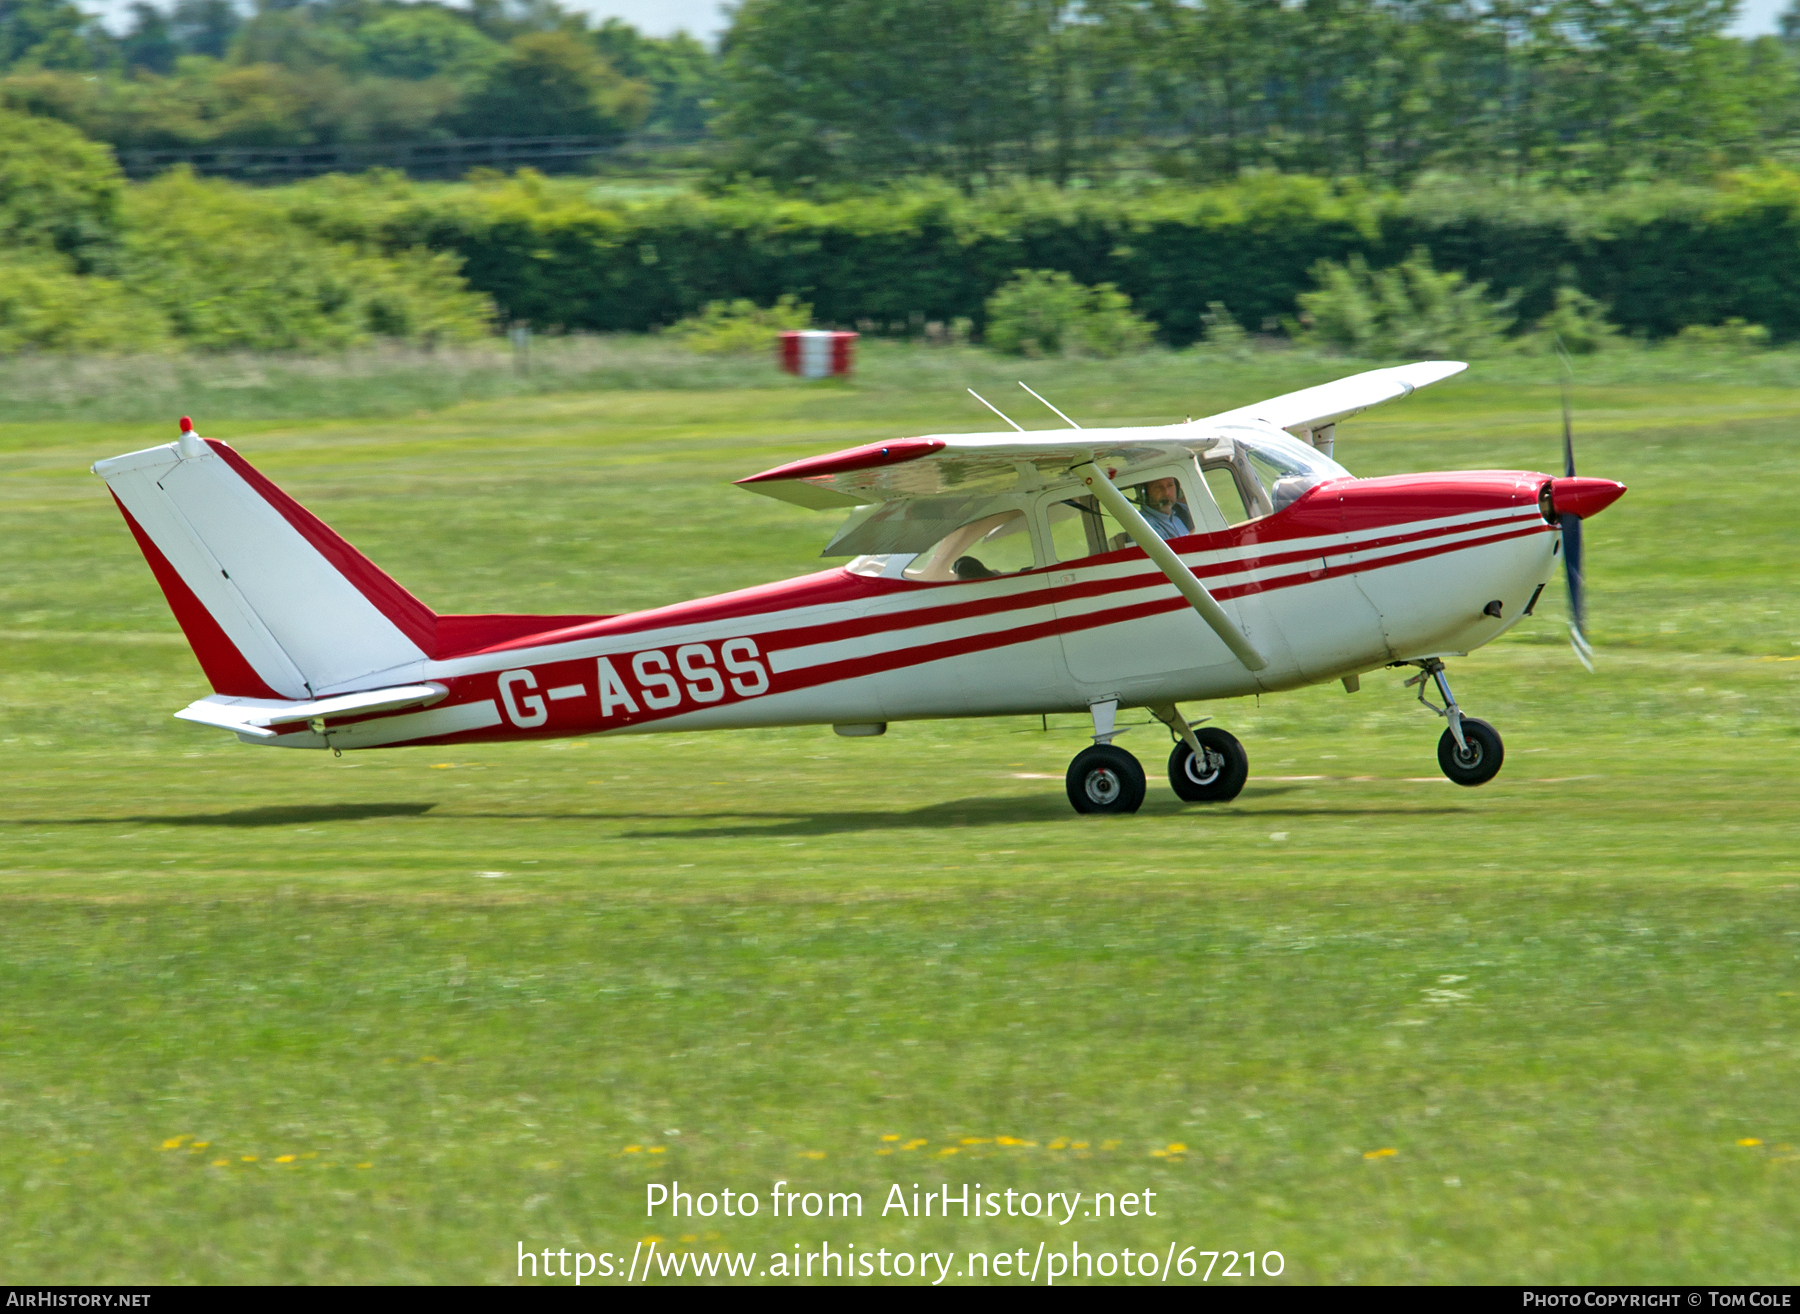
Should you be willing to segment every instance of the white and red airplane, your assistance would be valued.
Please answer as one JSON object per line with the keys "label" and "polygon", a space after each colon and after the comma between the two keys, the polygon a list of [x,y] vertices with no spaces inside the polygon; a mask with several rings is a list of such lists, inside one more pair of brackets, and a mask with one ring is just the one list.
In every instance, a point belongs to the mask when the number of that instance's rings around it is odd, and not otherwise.
{"label": "white and red airplane", "polygon": [[1179,425],[1101,429],[1060,429],[906,437],[795,462],[738,481],[746,489],[807,507],[851,512],[822,555],[852,561],[799,578],[620,616],[437,615],[221,442],[202,439],[184,417],[179,441],[97,462],[215,692],[175,714],[260,745],[331,750],[828,723],[842,736],[874,736],[901,719],[1091,712],[1093,740],[1068,769],[1068,798],[1082,812],[1135,812],[1146,794],[1142,765],[1114,743],[1119,708],[1145,707],[1172,730],[1169,782],[1182,800],[1229,801],[1245,785],[1248,757],[1233,735],[1187,721],[1178,705],[1339,681],[1354,692],[1363,672],[1410,664],[1443,698],[1439,764],[1453,782],[1478,786],[1500,770],[1504,746],[1491,726],[1460,712],[1442,663],[1491,641],[1532,611],[1562,551],[1580,625],[1579,523],[1620,497],[1622,484],[1575,477],[1565,427],[1565,476],[1491,470],[1357,479],[1331,458],[1336,423],[1465,369],[1459,362],[1434,362],[1377,370]]}

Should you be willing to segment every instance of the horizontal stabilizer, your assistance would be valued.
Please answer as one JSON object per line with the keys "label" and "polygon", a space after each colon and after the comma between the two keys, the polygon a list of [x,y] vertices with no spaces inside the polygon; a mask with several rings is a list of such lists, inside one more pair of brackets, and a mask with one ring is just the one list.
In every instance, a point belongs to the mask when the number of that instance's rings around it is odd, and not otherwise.
{"label": "horizontal stabilizer", "polygon": [[430,682],[347,694],[314,700],[277,700],[215,695],[197,701],[176,713],[175,717],[257,738],[268,738],[278,733],[273,727],[319,720],[328,722],[377,713],[431,705],[443,699],[449,692],[444,685]]}

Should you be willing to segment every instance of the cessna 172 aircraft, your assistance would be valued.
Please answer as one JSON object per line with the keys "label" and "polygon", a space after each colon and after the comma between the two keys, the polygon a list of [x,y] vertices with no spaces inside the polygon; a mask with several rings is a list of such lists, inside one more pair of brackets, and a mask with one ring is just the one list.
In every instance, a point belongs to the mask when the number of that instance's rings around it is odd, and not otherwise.
{"label": "cessna 172 aircraft", "polygon": [[1067,795],[1078,812],[1135,812],[1146,794],[1143,766],[1115,743],[1120,708],[1146,708],[1172,731],[1169,783],[1184,801],[1230,801],[1244,787],[1249,763],[1241,743],[1222,729],[1191,724],[1179,705],[1340,681],[1353,692],[1364,672],[1413,665],[1420,699],[1447,721],[1438,748],[1441,769],[1457,784],[1482,785],[1502,767],[1503,743],[1489,724],[1464,714],[1450,692],[1443,661],[1490,642],[1531,612],[1562,553],[1580,635],[1580,523],[1621,496],[1622,484],[1576,477],[1565,423],[1565,476],[1491,470],[1357,479],[1332,459],[1336,423],[1465,369],[1460,362],[1433,362],[1376,370],[1183,424],[1103,429],[1050,429],[901,438],[794,462],[738,481],[743,488],[805,507],[850,512],[822,555],[853,559],[818,574],[620,616],[437,615],[221,442],[202,439],[184,417],[179,441],[97,462],[215,692],[174,715],[232,732],[247,744],[343,751],[392,746],[829,723],[843,736],[876,736],[894,720],[1088,711],[1094,740],[1068,768]]}

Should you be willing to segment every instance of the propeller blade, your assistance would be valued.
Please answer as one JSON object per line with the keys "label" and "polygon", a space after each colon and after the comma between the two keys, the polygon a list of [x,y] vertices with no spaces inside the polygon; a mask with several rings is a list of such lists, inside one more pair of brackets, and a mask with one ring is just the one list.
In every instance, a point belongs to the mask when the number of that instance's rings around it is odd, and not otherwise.
{"label": "propeller blade", "polygon": [[1563,558],[1569,598],[1571,622],[1571,644],[1577,656],[1591,674],[1594,669],[1592,660],[1593,649],[1585,637],[1585,585],[1583,571],[1582,525],[1581,517],[1566,513],[1559,516],[1562,538]]}
{"label": "propeller blade", "polygon": [[[1585,637],[1585,592],[1583,565],[1581,516],[1564,512],[1559,515],[1565,572],[1571,616],[1570,635],[1572,649],[1589,673],[1593,673],[1593,649]],[[1556,351],[1562,367],[1560,386],[1563,434],[1564,478],[1575,478],[1576,472],[1573,445],[1569,384],[1573,374],[1571,360],[1558,337]]]}

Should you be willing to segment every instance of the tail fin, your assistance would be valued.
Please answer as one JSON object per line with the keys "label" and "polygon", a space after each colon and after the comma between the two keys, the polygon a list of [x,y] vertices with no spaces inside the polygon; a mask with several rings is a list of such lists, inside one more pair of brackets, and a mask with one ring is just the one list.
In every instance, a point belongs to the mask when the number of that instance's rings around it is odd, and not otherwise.
{"label": "tail fin", "polygon": [[433,612],[221,442],[201,439],[184,416],[180,441],[98,462],[92,469],[106,480],[216,693],[244,697],[305,699],[435,655],[437,617]]}

